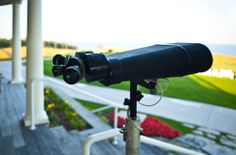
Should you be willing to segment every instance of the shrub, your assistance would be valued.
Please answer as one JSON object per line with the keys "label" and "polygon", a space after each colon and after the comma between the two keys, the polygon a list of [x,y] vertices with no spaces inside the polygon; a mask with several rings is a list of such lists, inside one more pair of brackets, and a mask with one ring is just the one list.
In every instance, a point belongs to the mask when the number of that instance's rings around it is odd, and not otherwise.
{"label": "shrub", "polygon": [[[141,121],[141,127],[144,130],[142,134],[146,136],[158,136],[168,138],[175,138],[179,136],[180,136],[180,132],[167,124],[154,117],[150,117],[149,115],[142,123]],[[125,119],[119,116],[118,117],[118,127],[121,128],[124,124],[125,126],[126,121]],[[114,112],[110,112],[108,116],[110,123],[114,123]]]}
{"label": "shrub", "polygon": [[143,134],[143,135],[150,136],[159,136],[169,138],[175,138],[179,136],[180,136],[180,132],[177,130],[173,128],[167,124],[154,117],[148,117],[141,123],[141,127],[144,129]]}

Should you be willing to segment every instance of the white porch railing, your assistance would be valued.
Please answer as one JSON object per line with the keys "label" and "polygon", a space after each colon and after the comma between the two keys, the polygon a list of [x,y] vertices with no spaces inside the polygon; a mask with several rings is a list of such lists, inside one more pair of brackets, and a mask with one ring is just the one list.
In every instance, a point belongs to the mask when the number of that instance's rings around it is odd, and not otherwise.
{"label": "white porch railing", "polygon": [[[91,94],[80,89],[77,89],[73,87],[67,87],[67,84],[62,83],[58,81],[53,80],[49,78],[46,79],[46,80],[57,84],[58,85],[62,86],[74,91],[98,100],[102,101],[107,104],[110,105],[93,111],[94,112],[96,112],[107,109],[107,108],[114,107],[114,129],[109,130],[95,134],[92,135],[88,137],[84,144],[83,149],[83,155],[90,155],[90,148],[93,143],[103,140],[119,136],[121,134],[119,130],[118,128],[117,130],[117,126],[118,120],[117,122],[118,114],[118,108],[124,108],[124,106],[117,103],[113,101]],[[181,153],[185,154],[194,155],[206,155],[206,154],[199,152],[195,151],[185,148],[172,144],[158,140],[150,138],[142,135],[140,139],[142,143],[150,144],[151,145],[162,148]]]}
{"label": "white porch railing", "polygon": [[[105,110],[109,108],[114,107],[114,128],[117,128],[118,118],[118,109],[121,108],[127,108],[121,104],[119,104],[115,102],[105,98],[100,97],[82,90],[81,89],[77,89],[73,87],[67,87],[69,86],[65,83],[62,83],[58,81],[54,80],[53,80],[50,78],[45,78],[45,80],[55,83],[58,85],[63,86],[61,87],[67,88],[73,91],[74,92],[76,92],[95,99],[103,102],[109,105],[98,109],[93,110],[92,113],[94,113]],[[114,143],[116,143],[115,140],[114,138]]]}
{"label": "white porch railing", "polygon": [[99,108],[96,109],[91,111],[93,113],[95,113],[103,111],[113,107],[115,106],[109,105],[107,106],[106,106]]}
{"label": "white porch railing", "polygon": [[115,137],[121,135],[121,132],[120,134],[119,129],[113,129],[109,130],[95,134],[92,135],[88,137],[83,146],[83,155],[90,155],[90,148],[93,143],[107,139]]}
{"label": "white porch railing", "polygon": [[[142,143],[151,144],[149,145],[157,146],[157,147],[169,150],[180,153],[184,154],[193,155],[206,155],[206,154],[199,152],[188,149],[178,146],[165,142],[158,140],[154,139],[144,136],[142,136],[142,134],[140,139]],[[109,130],[95,134],[92,135],[88,137],[84,144],[83,149],[83,155],[90,155],[90,149],[92,144],[99,141],[108,139],[122,134],[119,131],[119,129],[112,129],[110,130]]]}
{"label": "white porch railing", "polygon": [[[96,113],[110,108],[114,107],[114,121],[113,124],[114,122],[113,126],[115,130],[118,126],[118,107],[115,106],[115,107],[111,105],[109,105],[107,106],[93,110],[92,113]],[[117,141],[116,135],[113,140],[113,144],[117,145],[115,144],[119,143]]]}

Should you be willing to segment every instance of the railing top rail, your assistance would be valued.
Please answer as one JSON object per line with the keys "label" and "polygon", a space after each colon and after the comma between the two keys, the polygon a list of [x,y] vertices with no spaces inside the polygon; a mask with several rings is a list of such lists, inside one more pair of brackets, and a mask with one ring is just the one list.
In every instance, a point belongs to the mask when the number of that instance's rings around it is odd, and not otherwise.
{"label": "railing top rail", "polygon": [[128,108],[124,106],[125,105],[119,104],[111,100],[98,96],[88,92],[84,91],[80,89],[77,89],[73,87],[68,87],[68,84],[64,83],[61,83],[60,81],[52,79],[48,77],[45,77],[47,78],[43,78],[47,81],[49,81],[57,84],[58,85],[65,87],[74,91],[82,94],[89,97],[99,100],[107,104],[115,106],[121,108]]}

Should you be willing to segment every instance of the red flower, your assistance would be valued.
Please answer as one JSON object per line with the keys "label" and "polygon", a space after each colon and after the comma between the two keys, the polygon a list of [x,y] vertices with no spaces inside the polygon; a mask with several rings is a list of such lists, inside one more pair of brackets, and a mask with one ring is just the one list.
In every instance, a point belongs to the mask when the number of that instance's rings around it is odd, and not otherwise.
{"label": "red flower", "polygon": [[169,138],[175,138],[179,136],[180,136],[180,132],[173,128],[167,124],[154,117],[147,117],[141,124],[141,126],[144,130],[143,135],[148,136],[159,136]]}
{"label": "red flower", "polygon": [[[180,136],[180,132],[177,130],[173,128],[167,124],[154,117],[147,117],[141,124],[141,128],[145,129],[144,130],[143,135],[148,136],[159,136],[169,138],[175,138],[179,136]],[[124,124],[125,126],[126,121],[125,119],[119,116],[118,117],[118,128],[121,128]],[[114,123],[114,112],[111,112],[108,117],[110,121],[110,123]]]}

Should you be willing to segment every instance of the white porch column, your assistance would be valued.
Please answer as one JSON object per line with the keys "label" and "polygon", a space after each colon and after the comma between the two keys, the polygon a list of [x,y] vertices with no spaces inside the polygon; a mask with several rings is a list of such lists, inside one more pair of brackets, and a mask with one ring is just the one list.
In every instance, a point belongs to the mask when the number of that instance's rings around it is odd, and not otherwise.
{"label": "white porch column", "polygon": [[13,26],[12,47],[12,79],[11,83],[14,84],[20,83],[23,82],[22,73],[22,69],[21,52],[21,47],[20,30],[20,1],[17,0],[13,2]]}
{"label": "white porch column", "polygon": [[[48,122],[48,118],[46,113],[44,109],[44,102],[43,81],[39,81],[44,78],[43,69],[43,53],[42,32],[42,0],[28,0],[28,22],[27,27],[28,25],[27,32],[27,110],[26,115],[24,119],[25,126],[29,126],[31,123],[32,113],[33,115],[35,125],[40,124],[46,123]],[[34,108],[33,111],[31,110],[32,104],[34,104]],[[35,85],[32,88],[32,84],[33,80]],[[32,93],[34,92],[33,97],[32,99]],[[33,88],[34,90],[31,89]]]}

